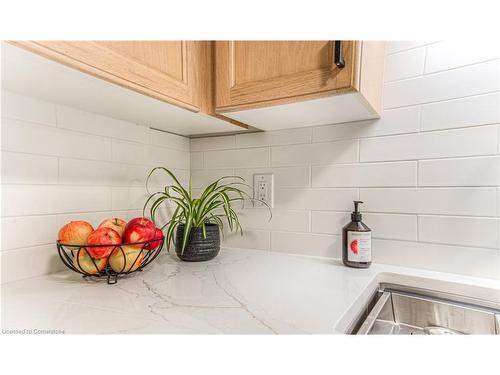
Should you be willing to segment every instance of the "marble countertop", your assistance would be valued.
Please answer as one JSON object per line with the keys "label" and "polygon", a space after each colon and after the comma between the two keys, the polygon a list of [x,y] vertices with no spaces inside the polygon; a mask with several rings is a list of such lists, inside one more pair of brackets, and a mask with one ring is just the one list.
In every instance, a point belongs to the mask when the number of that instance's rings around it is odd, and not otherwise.
{"label": "marble countertop", "polygon": [[114,285],[107,285],[104,280],[85,280],[75,273],[67,271],[2,285],[2,332],[10,333],[14,330],[31,330],[32,334],[44,330],[63,333],[152,333],[204,334],[213,333],[258,334],[343,333],[380,282],[391,282],[424,287],[446,289],[450,292],[464,292],[500,301],[500,281],[467,277],[415,269],[373,264],[368,270],[346,268],[338,260],[241,249],[225,249],[212,261],[197,263],[180,262],[173,254],[164,254],[145,270],[121,279]]}

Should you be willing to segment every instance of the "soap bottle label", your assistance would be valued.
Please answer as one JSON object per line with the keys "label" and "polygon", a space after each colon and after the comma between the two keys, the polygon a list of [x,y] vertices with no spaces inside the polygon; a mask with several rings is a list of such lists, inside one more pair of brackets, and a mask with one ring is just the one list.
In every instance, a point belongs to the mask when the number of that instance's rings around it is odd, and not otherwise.
{"label": "soap bottle label", "polygon": [[355,262],[371,262],[371,232],[365,232],[347,231],[348,261]]}

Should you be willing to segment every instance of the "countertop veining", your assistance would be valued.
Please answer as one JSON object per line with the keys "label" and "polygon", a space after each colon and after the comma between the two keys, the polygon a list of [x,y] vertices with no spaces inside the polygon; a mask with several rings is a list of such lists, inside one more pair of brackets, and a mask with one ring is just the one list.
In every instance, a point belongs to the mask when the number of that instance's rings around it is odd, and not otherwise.
{"label": "countertop veining", "polygon": [[341,333],[354,317],[351,313],[361,307],[380,281],[403,282],[410,279],[427,287],[440,282],[446,282],[449,288],[463,291],[469,288],[490,294],[481,297],[500,300],[500,281],[467,277],[422,270],[375,264],[368,270],[345,268],[338,260],[241,249],[223,250],[213,261],[198,263],[181,262],[172,254],[164,254],[142,272],[120,279],[116,285],[107,285],[104,280],[84,280],[77,274],[67,271],[2,285],[2,330],[55,330],[66,333],[249,333],[261,334]]}

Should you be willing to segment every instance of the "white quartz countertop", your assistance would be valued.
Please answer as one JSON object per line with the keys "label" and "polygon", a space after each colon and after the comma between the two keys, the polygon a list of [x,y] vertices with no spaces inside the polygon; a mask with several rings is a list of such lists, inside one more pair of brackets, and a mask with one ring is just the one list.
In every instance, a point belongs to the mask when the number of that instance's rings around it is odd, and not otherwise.
{"label": "white quartz countertop", "polygon": [[338,260],[241,249],[225,249],[212,261],[197,263],[180,262],[174,255],[165,253],[143,271],[121,279],[114,285],[107,285],[105,280],[85,280],[79,275],[70,271],[10,283],[2,285],[2,331],[7,334],[13,330],[30,330],[34,333],[45,330],[68,333],[250,333],[261,334],[284,333],[343,333],[380,282],[400,283],[420,287],[445,289],[452,293],[467,293],[479,298],[500,301],[500,281],[468,277],[416,269],[374,264],[368,269],[347,269]]}

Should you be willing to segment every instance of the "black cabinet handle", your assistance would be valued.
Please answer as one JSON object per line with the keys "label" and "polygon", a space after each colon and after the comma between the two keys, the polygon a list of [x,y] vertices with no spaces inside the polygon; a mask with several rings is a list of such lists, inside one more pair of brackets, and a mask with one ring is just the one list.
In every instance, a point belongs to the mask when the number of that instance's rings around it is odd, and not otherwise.
{"label": "black cabinet handle", "polygon": [[345,63],[342,46],[342,41],[335,41],[334,52],[334,62],[337,67],[341,69],[345,67]]}

